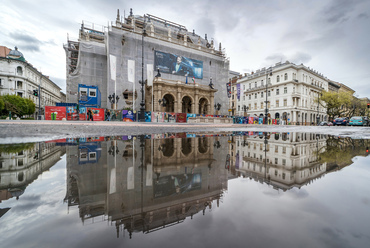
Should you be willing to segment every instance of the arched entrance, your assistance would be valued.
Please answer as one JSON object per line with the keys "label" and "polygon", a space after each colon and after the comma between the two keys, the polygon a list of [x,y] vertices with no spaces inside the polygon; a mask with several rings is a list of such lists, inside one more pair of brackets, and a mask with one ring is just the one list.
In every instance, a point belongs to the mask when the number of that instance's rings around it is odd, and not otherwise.
{"label": "arched entrance", "polygon": [[201,98],[199,101],[199,114],[208,114],[208,108],[209,104],[207,99],[205,98]]}
{"label": "arched entrance", "polygon": [[184,98],[183,96],[182,103],[182,113],[192,113],[191,107],[192,105],[192,100],[189,96],[185,96]]}
{"label": "arched entrance", "polygon": [[165,100],[165,104],[162,105],[164,111],[161,112],[175,112],[174,109],[174,98],[171,94],[167,94],[165,95],[164,95],[163,99]]}
{"label": "arched entrance", "polygon": [[279,119],[280,118],[280,114],[279,113],[275,113],[275,119]]}

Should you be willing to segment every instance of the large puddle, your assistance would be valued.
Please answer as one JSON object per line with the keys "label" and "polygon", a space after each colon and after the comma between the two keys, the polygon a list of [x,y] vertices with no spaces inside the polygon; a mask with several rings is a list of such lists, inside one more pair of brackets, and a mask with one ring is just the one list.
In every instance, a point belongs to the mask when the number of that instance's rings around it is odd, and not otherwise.
{"label": "large puddle", "polygon": [[66,139],[36,143],[0,145],[0,219],[1,247],[228,247],[368,247],[370,236],[368,232],[370,225],[370,175],[369,140],[303,133],[228,132],[222,133],[186,133]]}

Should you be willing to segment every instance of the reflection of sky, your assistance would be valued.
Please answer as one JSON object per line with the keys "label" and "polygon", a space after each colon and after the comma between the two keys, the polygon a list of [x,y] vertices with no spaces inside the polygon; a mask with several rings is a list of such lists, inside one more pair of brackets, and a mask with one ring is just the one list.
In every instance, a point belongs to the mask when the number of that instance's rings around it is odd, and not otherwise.
{"label": "reflection of sky", "polygon": [[370,177],[370,157],[356,157],[352,165],[339,171],[330,173],[306,186],[284,192],[246,178],[239,178],[228,181],[228,187],[218,209],[214,201],[211,210],[207,209],[203,217],[201,211],[191,219],[187,218],[183,223],[148,234],[134,233],[131,241],[127,233],[122,238],[122,230],[117,240],[115,226],[100,217],[95,218],[95,224],[88,220],[83,224],[79,218],[77,206],[69,208],[63,201],[66,193],[66,171],[65,166],[66,156],[48,171],[44,173],[33,183],[29,186],[18,201],[12,198],[0,204],[0,208],[11,207],[11,210],[0,219],[1,247],[164,247],[304,247],[368,247],[370,236],[368,232],[370,225],[369,207],[370,203],[369,185]]}

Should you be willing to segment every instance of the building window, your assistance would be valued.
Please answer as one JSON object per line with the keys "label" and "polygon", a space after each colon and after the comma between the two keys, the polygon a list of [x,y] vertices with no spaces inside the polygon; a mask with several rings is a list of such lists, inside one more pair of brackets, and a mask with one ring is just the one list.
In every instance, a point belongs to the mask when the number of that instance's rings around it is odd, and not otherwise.
{"label": "building window", "polygon": [[245,101],[245,96],[243,96],[243,101]]}
{"label": "building window", "polygon": [[277,82],[280,82],[280,77],[279,74],[276,78]]}
{"label": "building window", "polygon": [[282,159],[282,165],[285,166],[286,164],[286,159]]}
{"label": "building window", "polygon": [[264,86],[264,80],[261,80],[261,86]]}
{"label": "building window", "polygon": [[275,149],[275,153],[278,153],[278,146],[276,144]]}
{"label": "building window", "polygon": [[249,109],[251,109],[251,104],[248,105]]}
{"label": "building window", "polygon": [[287,99],[284,99],[284,106],[287,106]]}
{"label": "building window", "polygon": [[261,102],[261,109],[263,109],[263,102]]}
{"label": "building window", "polygon": [[284,87],[284,94],[287,94],[287,87]]}
{"label": "building window", "polygon": [[268,93],[269,98],[271,95],[269,90]]}
{"label": "building window", "polygon": [[243,85],[243,90],[245,90],[245,85]]}
{"label": "building window", "polygon": [[284,180],[286,176],[286,174],[284,172],[282,175],[282,179]]}
{"label": "building window", "polygon": [[255,89],[257,86],[257,82],[255,82]]}
{"label": "building window", "polygon": [[249,89],[251,89],[251,83],[249,83]]}
{"label": "building window", "polygon": [[261,98],[263,98],[264,94],[264,92],[261,92]]}
{"label": "building window", "polygon": [[279,107],[279,100],[276,100],[276,107]]}
{"label": "building window", "polygon": [[254,104],[254,109],[257,109],[257,103]]}
{"label": "building window", "polygon": [[279,95],[279,89],[276,89],[276,95]]}
{"label": "building window", "polygon": [[257,99],[257,93],[255,93],[255,99]]}
{"label": "building window", "polygon": [[286,148],[287,147],[283,146],[282,153],[285,154],[286,154]]}
{"label": "building window", "polygon": [[288,80],[288,74],[286,72],[284,75],[284,80]]}
{"label": "building window", "polygon": [[234,95],[232,95],[232,100],[234,100]]}
{"label": "building window", "polygon": [[249,100],[251,100],[251,95],[249,95]]}
{"label": "building window", "polygon": [[17,75],[22,76],[23,74],[23,70],[21,66],[18,66],[17,69]]}
{"label": "building window", "polygon": [[275,164],[278,164],[278,158],[275,158]]}

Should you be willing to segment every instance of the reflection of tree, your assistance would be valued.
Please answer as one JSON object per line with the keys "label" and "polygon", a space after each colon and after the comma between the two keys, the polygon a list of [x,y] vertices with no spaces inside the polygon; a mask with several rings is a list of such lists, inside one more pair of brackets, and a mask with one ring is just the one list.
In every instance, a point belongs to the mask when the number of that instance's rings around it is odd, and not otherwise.
{"label": "reflection of tree", "polygon": [[350,137],[342,138],[338,138],[330,135],[326,142],[327,144],[326,148],[324,152],[320,154],[320,158],[322,162],[326,162],[330,165],[338,166],[342,168],[348,165],[352,164],[352,158],[359,155],[366,155],[366,141],[359,139],[359,140],[348,138]]}
{"label": "reflection of tree", "polygon": [[4,145],[2,143],[0,146],[0,151],[6,153],[18,153],[24,150],[28,150],[33,148],[34,147],[34,143],[22,143],[18,144]]}

